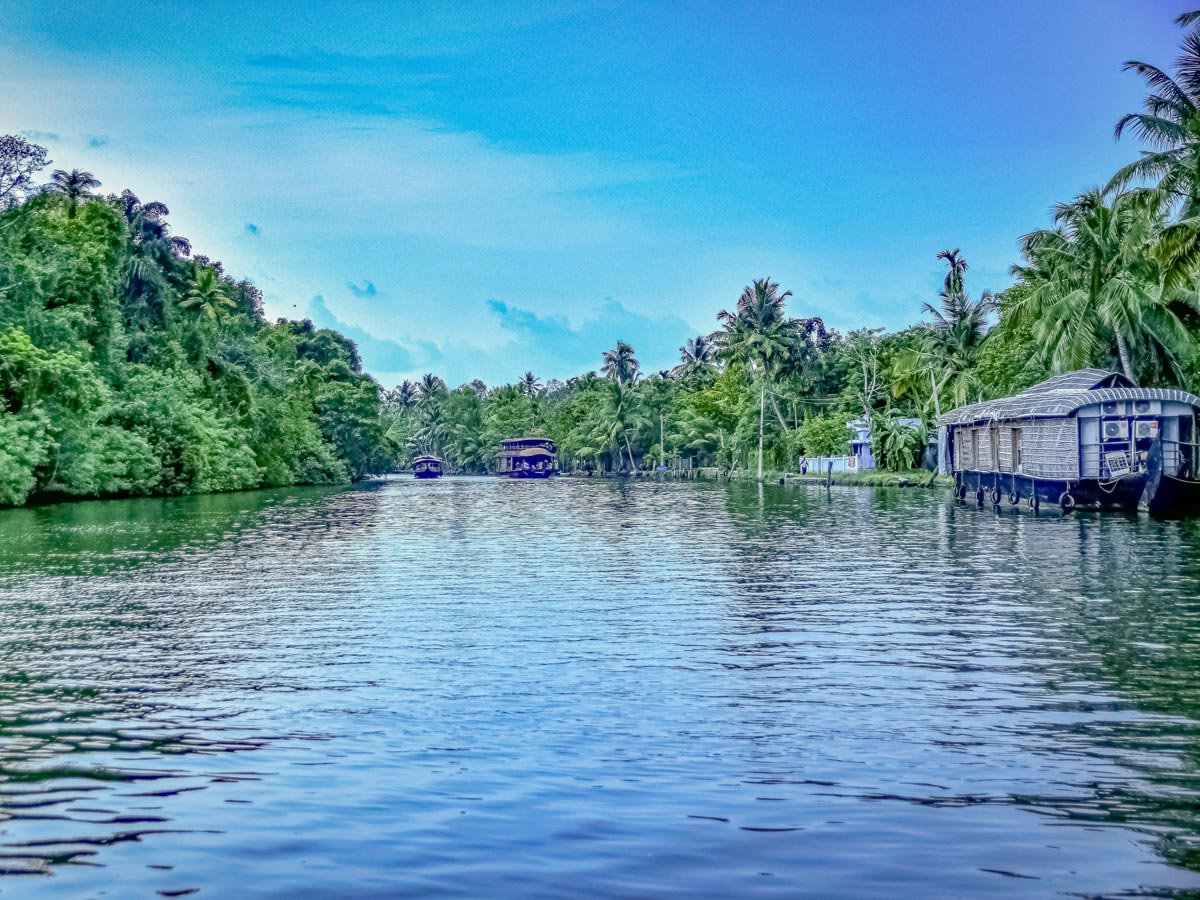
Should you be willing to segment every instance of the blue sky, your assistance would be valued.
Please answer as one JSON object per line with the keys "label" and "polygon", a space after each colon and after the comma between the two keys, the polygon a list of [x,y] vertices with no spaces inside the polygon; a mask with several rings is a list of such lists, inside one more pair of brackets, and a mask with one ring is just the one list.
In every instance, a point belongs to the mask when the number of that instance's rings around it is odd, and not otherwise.
{"label": "blue sky", "polygon": [[263,288],[270,316],[309,317],[359,340],[367,368],[387,385],[432,369],[455,385],[478,376],[491,384],[513,381],[529,367],[545,380],[593,369],[618,338],[631,342],[647,370],[672,366],[685,339],[710,330],[749,279],[769,275],[794,292],[793,314],[820,315],[835,328],[910,325],[940,285],[937,250],[960,246],[970,263],[968,290],[1003,289],[1020,234],[1045,225],[1051,205],[1101,181],[1138,152],[1136,143],[1111,139],[1115,119],[1138,106],[1143,85],[1119,65],[1131,57],[1168,65],[1180,34],[1170,20],[1193,3],[1158,0],[1027,0],[902,3],[337,3],[90,3],[8,0],[0,40],[0,132],[24,132],[49,147],[56,167],[89,169],[110,189],[168,203],[175,231]]}

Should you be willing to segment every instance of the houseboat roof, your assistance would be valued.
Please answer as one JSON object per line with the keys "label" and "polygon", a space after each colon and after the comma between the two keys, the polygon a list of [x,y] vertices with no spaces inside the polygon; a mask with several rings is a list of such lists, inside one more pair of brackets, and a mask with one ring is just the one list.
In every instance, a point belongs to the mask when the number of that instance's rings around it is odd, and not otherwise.
{"label": "houseboat roof", "polygon": [[551,449],[555,447],[553,439],[542,437],[523,437],[514,439],[502,440],[501,443],[502,448],[510,449],[525,446],[539,447],[548,445]]}
{"label": "houseboat roof", "polygon": [[1116,400],[1153,400],[1182,402],[1200,408],[1200,398],[1183,390],[1164,388],[1138,388],[1122,374],[1101,369],[1089,368],[1054,376],[1011,397],[979,402],[947,412],[936,421],[939,426],[966,424],[988,421],[1070,416],[1083,407]]}
{"label": "houseboat roof", "polygon": [[554,456],[554,451],[548,449],[544,447],[534,446],[529,447],[511,448],[502,449],[497,455],[512,458],[548,458]]}
{"label": "houseboat roof", "polygon": [[422,462],[441,462],[440,458],[432,455],[422,455],[414,458],[413,461],[414,464]]}

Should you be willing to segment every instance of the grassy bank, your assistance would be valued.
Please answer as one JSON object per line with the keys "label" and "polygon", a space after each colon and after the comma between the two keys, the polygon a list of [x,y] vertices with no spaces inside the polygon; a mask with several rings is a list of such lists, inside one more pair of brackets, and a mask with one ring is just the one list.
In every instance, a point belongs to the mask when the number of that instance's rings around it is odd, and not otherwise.
{"label": "grassy bank", "polygon": [[[935,474],[923,469],[893,472],[889,471],[837,472],[832,474],[832,484],[846,486],[901,487],[935,487],[940,488],[953,487],[954,481],[952,477]],[[814,473],[803,475],[791,475],[789,480],[824,482],[827,475]]]}

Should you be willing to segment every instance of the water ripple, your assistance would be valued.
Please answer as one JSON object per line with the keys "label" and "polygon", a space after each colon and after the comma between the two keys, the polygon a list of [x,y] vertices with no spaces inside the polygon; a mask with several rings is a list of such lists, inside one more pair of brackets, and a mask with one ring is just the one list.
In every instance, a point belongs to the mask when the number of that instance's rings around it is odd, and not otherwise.
{"label": "water ripple", "polygon": [[1200,897],[1200,531],[1195,523],[1158,523],[1134,516],[1042,515],[956,506],[934,492],[573,480],[541,483],[449,479],[192,498],[79,504],[0,513],[0,877],[0,896],[477,897],[675,896]]}

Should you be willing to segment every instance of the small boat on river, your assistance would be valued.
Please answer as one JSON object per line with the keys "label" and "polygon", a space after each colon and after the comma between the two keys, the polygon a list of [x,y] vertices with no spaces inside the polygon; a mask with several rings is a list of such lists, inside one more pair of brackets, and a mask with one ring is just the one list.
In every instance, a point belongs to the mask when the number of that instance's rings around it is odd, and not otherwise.
{"label": "small boat on river", "polygon": [[1053,377],[1014,396],[973,404],[952,411],[938,418],[939,470],[954,477],[957,498],[990,499],[993,505],[1023,503],[1035,510],[1042,502],[1068,510],[1075,508],[1144,510],[1161,518],[1200,513],[1200,457],[1197,441],[1197,416],[1200,398],[1179,389],[1139,388],[1123,375],[1100,369],[1085,369]]}
{"label": "small boat on river", "polygon": [[442,461],[437,457],[430,455],[423,455],[415,458],[413,462],[414,477],[418,479],[429,479],[442,477],[443,473]]}
{"label": "small boat on river", "polygon": [[513,478],[547,478],[556,473],[556,444],[548,438],[518,438],[501,441],[501,448],[496,457],[496,471],[498,475]]}

